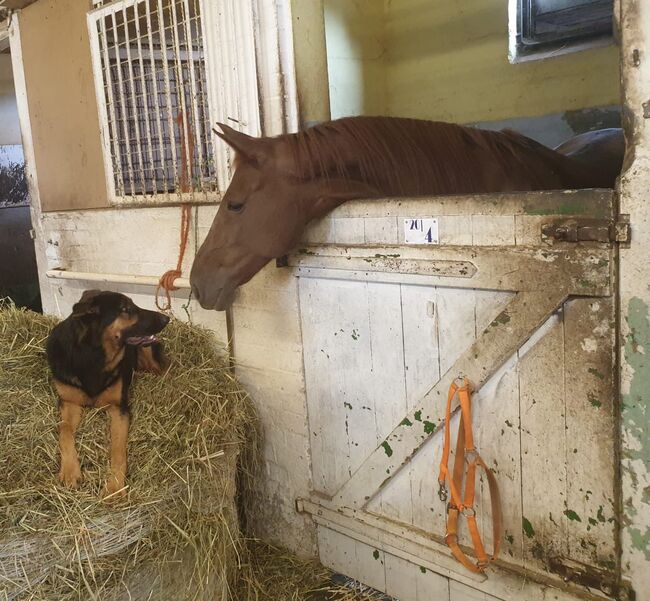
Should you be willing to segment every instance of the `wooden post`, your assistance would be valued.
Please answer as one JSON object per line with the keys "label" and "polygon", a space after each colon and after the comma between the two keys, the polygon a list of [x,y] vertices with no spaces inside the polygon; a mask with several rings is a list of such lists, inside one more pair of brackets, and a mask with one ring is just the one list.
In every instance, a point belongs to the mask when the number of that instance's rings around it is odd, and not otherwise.
{"label": "wooden post", "polygon": [[631,244],[620,249],[620,350],[621,420],[622,534],[621,539],[623,576],[631,581],[638,599],[648,599],[650,588],[650,572],[647,568],[650,555],[650,442],[648,419],[650,412],[650,265],[648,258],[650,251],[650,206],[647,189],[650,167],[650,4],[636,0],[620,0],[621,69],[627,150],[626,160],[620,183],[620,213],[630,215],[631,227]]}

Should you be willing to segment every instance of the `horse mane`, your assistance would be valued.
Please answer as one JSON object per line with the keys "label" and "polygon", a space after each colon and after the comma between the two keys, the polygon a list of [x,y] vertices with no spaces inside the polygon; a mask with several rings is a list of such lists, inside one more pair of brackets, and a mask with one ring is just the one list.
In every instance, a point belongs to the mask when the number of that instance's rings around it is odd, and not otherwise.
{"label": "horse mane", "polygon": [[298,133],[280,136],[289,148],[298,177],[311,180],[321,177],[339,177],[361,181],[377,187],[386,195],[433,194],[487,191],[485,172],[477,167],[477,161],[484,165],[488,160],[492,170],[511,175],[514,182],[529,181],[529,189],[548,189],[550,174],[557,183],[557,177],[567,176],[567,158],[513,131],[489,131],[449,123],[390,117],[350,117],[319,124]]}

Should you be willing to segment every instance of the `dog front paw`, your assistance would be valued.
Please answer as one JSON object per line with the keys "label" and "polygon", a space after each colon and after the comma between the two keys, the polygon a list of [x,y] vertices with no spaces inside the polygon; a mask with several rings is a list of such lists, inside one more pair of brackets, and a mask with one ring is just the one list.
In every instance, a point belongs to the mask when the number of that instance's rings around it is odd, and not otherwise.
{"label": "dog front paw", "polygon": [[78,485],[82,478],[80,466],[78,462],[67,462],[62,465],[59,474],[60,481],[66,486],[70,488],[77,488]]}

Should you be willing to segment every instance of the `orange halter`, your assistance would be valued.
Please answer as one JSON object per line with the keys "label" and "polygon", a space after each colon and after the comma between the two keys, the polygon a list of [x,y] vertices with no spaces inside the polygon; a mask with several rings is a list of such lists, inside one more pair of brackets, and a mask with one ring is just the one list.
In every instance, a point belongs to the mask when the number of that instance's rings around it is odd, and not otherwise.
{"label": "orange halter", "polygon": [[[455,558],[469,570],[475,573],[483,573],[489,563],[498,557],[502,533],[502,514],[500,497],[497,483],[494,473],[485,463],[474,446],[471,411],[471,398],[468,380],[464,379],[463,383],[460,387],[454,381],[450,387],[447,402],[444,444],[439,476],[439,496],[443,502],[447,501],[448,492],[444,481],[448,481],[451,500],[447,506],[447,528],[445,540]],[[492,510],[493,528],[493,556],[488,557],[480,536],[474,507],[476,474],[477,466],[481,467],[486,474],[489,486]],[[448,471],[448,462],[450,451],[450,425],[452,400],[457,393],[459,398],[461,413],[454,464],[453,475]],[[460,514],[466,517],[477,561],[474,563],[461,549],[458,543],[458,525]],[[461,497],[465,460],[467,464],[464,495]]]}

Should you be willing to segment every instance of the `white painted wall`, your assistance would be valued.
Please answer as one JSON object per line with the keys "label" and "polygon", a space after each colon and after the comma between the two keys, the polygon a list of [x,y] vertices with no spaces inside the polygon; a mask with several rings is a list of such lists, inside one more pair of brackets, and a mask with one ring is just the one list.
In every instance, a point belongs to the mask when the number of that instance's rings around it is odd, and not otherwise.
{"label": "white painted wall", "polygon": [[0,146],[5,145],[21,145],[21,139],[20,128],[14,88],[11,61],[11,56],[8,54],[0,54]]}
{"label": "white painted wall", "polygon": [[384,8],[383,1],[375,0],[325,0],[324,7],[331,113],[332,119],[356,115],[386,115],[386,76],[384,60],[385,49],[384,32]]}

